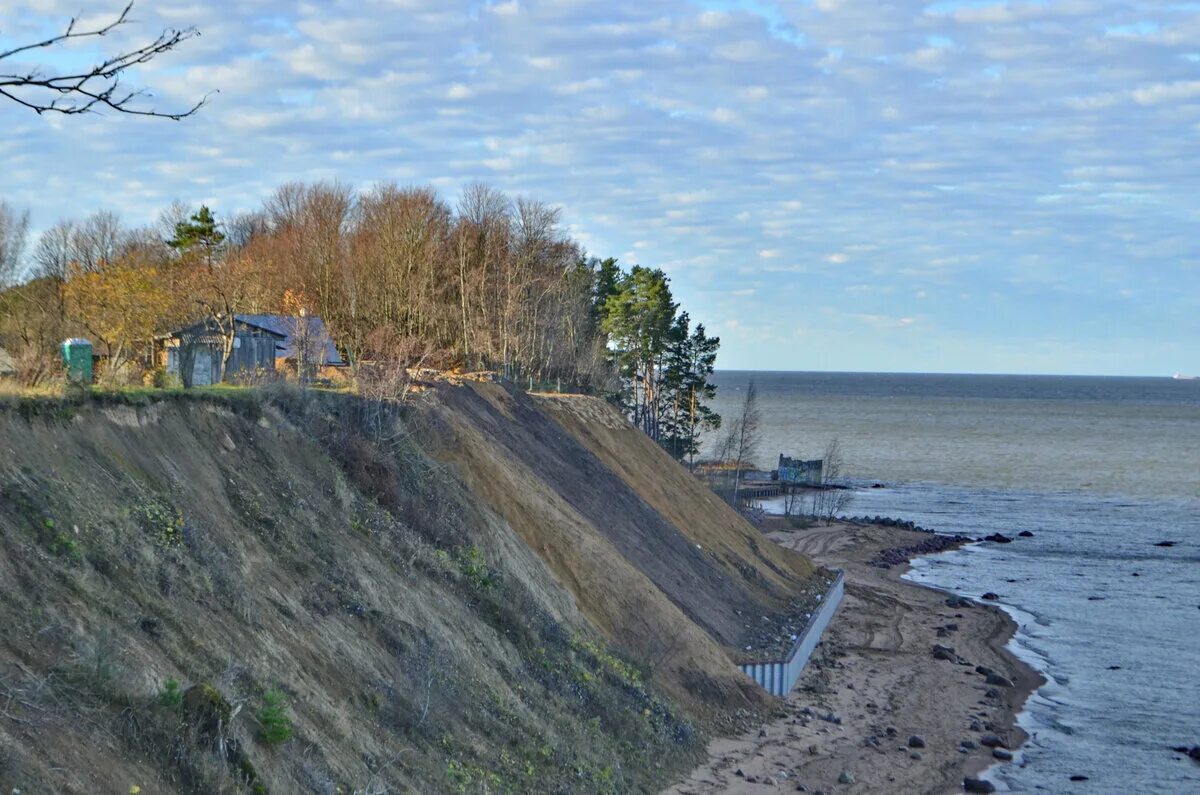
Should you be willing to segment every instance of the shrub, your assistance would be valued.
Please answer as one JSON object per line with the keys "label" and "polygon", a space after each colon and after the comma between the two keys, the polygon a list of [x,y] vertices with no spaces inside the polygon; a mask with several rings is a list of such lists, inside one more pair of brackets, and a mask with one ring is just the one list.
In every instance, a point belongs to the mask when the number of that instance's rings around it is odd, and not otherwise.
{"label": "shrub", "polygon": [[270,745],[276,745],[287,741],[293,737],[293,724],[287,713],[287,705],[284,693],[273,685],[263,695],[263,705],[257,715],[257,719],[260,725],[259,738],[263,743]]}
{"label": "shrub", "polygon": [[183,700],[183,693],[179,680],[170,678],[165,681],[163,688],[159,692],[157,700],[160,705],[169,708],[179,707]]}
{"label": "shrub", "polygon": [[477,589],[484,590],[490,588],[495,584],[496,572],[489,567],[480,549],[474,545],[467,548],[459,547],[455,550],[458,567],[463,577]]}
{"label": "shrub", "polygon": [[174,506],[153,496],[149,496],[133,510],[141,529],[160,546],[166,548],[179,547],[183,541],[184,518],[181,511]]}

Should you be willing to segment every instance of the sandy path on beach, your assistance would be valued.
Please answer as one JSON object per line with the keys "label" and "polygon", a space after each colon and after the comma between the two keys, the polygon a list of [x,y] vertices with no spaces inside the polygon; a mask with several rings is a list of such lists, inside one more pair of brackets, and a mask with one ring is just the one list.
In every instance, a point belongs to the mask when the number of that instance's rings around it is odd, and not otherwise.
{"label": "sandy path on beach", "polygon": [[[993,763],[990,749],[981,747],[968,753],[959,752],[959,742],[995,733],[1015,748],[1024,738],[1013,722],[1013,715],[1039,682],[1037,675],[1002,649],[1015,627],[1005,614],[989,607],[949,608],[944,594],[899,580],[900,568],[885,570],[867,565],[879,550],[918,544],[926,535],[893,528],[841,525],[797,531],[776,530],[770,536],[783,545],[808,554],[822,564],[846,569],[846,598],[796,688],[780,705],[775,719],[765,727],[737,738],[716,739],[709,746],[709,759],[685,781],[666,791],[672,795],[711,793],[761,793],[773,790],[842,793],[960,793],[962,778]],[[1013,688],[997,688],[1000,697],[986,697],[989,687],[974,666],[984,664],[1014,681]],[[932,658],[934,643],[953,647],[969,666]],[[909,735],[923,736],[925,748],[908,749]],[[957,629],[940,638],[937,628],[956,623]],[[854,779],[852,784],[838,783],[844,772]]]}

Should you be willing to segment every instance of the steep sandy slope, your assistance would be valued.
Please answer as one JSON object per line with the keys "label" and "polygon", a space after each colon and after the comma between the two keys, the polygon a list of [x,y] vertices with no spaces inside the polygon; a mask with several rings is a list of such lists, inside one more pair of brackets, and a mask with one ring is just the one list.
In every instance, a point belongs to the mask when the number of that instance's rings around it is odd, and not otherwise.
{"label": "steep sandy slope", "polygon": [[760,535],[604,402],[591,398],[535,399],[492,382],[436,390],[435,455],[452,464],[471,490],[502,515],[575,597],[580,610],[605,631],[609,639],[645,665],[674,697],[700,707],[761,704],[761,695],[731,664],[728,651],[741,645],[760,625],[761,618],[785,608],[797,588],[813,573],[808,559],[762,540]]}
{"label": "steep sandy slope", "polygon": [[770,605],[788,597],[797,586],[813,574],[813,567],[809,559],[773,543],[764,542],[762,535],[714,493],[672,460],[648,437],[636,429],[610,405],[592,397],[572,395],[536,395],[536,402],[610,470],[633,489],[642,499],[690,540],[704,549],[722,566],[729,577],[747,579],[747,585]]}
{"label": "steep sandy slope", "polygon": [[[247,397],[229,405],[181,397],[141,406],[33,402],[0,408],[0,786],[2,792],[248,792],[607,792],[652,790],[697,757],[700,739],[692,721],[644,682],[635,665],[603,643],[610,627],[595,628],[511,525],[410,443],[395,410],[340,397]],[[294,738],[275,744],[267,730],[281,727],[268,708],[273,688],[283,693]],[[646,586],[647,605],[665,601]]]}

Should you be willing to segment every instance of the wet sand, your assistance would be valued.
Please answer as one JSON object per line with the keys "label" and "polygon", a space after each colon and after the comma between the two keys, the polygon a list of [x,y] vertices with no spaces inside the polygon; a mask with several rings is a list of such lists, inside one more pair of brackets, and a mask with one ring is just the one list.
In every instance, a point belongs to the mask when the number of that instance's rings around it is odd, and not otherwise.
{"label": "wet sand", "polygon": [[[794,531],[781,519],[769,519],[770,536],[780,544],[808,554],[819,563],[846,571],[846,597],[798,683],[770,723],[741,737],[716,739],[709,746],[709,759],[681,783],[666,791],[672,795],[699,795],[705,793],[760,793],[774,790],[837,793],[962,793],[962,780],[998,762],[980,740],[994,734],[1014,751],[1026,738],[1014,723],[1024,701],[1042,682],[1040,676],[1003,648],[1017,628],[1005,613],[991,606],[948,607],[947,594],[900,580],[906,566],[881,569],[869,564],[881,550],[914,546],[929,538],[926,534],[879,526],[837,525]],[[988,685],[975,666],[984,665],[1013,682],[1011,687]],[[935,644],[952,647],[959,660],[937,660],[931,655]],[[920,735],[925,747],[909,748],[911,735]],[[963,740],[979,745],[974,750],[960,751]]]}

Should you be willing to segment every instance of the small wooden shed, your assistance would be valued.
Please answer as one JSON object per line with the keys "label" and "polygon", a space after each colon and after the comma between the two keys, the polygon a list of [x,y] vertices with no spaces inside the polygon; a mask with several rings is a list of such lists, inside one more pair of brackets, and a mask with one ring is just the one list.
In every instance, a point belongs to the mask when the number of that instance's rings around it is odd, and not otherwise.
{"label": "small wooden shed", "polygon": [[[210,320],[180,329],[162,338],[166,356],[165,369],[170,374],[180,377],[181,344],[186,340],[195,347],[192,369],[192,386],[215,385],[220,379],[221,358],[223,354],[225,337],[215,323]],[[288,335],[236,318],[234,328],[233,350],[224,375],[227,380],[240,374],[258,371],[275,372],[277,348]]]}

